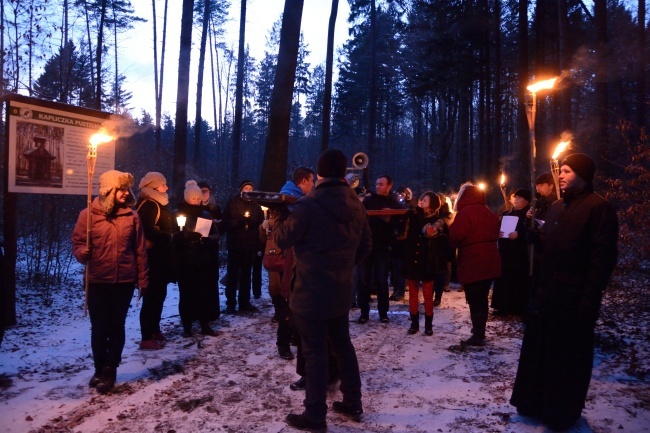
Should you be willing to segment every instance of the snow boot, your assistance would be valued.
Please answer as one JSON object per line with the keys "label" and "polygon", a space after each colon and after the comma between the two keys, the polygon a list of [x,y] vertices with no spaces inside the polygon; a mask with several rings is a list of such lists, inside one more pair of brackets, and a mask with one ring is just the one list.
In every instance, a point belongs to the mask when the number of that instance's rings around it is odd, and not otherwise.
{"label": "snow boot", "polygon": [[96,385],[97,391],[101,394],[105,394],[109,392],[114,388],[116,380],[116,367],[104,367],[102,372],[102,376],[100,382]]}
{"label": "snow boot", "polygon": [[429,336],[433,335],[432,326],[433,315],[425,315],[425,328],[424,335]]}
{"label": "snow boot", "polygon": [[94,374],[91,378],[88,384],[89,388],[96,388],[99,383],[101,382],[102,378],[102,369],[100,369],[102,368],[96,369]]}
{"label": "snow boot", "polygon": [[408,335],[412,335],[418,332],[419,328],[419,313],[415,313],[410,315],[411,321],[411,325],[407,332]]}

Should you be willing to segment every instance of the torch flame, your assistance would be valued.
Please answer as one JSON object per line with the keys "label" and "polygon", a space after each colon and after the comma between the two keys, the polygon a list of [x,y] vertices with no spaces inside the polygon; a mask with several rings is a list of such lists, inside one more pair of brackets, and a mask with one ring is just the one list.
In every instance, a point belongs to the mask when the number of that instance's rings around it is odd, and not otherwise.
{"label": "torch flame", "polygon": [[91,136],[89,140],[91,146],[95,147],[100,144],[105,143],[112,141],[114,137],[101,130]]}
{"label": "torch flame", "polygon": [[479,184],[477,185],[480,190],[485,190],[486,188],[486,186],[484,182],[479,182],[481,183],[477,183]]}
{"label": "torch flame", "polygon": [[506,181],[506,179],[505,174],[501,174],[500,185],[505,185]]}
{"label": "torch flame", "polygon": [[548,89],[552,89],[554,86],[557,79],[557,77],[554,77],[554,78],[537,82],[530,85],[526,88],[532,93],[536,93],[541,90]]}
{"label": "torch flame", "polygon": [[552,160],[557,160],[559,155],[566,150],[566,149],[570,143],[570,141],[565,141],[558,143],[552,156]]}

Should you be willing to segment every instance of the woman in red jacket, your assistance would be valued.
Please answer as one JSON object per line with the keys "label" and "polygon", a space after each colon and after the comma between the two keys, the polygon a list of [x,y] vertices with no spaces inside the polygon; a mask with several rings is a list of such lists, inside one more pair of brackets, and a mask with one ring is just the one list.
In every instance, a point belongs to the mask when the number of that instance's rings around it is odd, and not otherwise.
{"label": "woman in red jacket", "polygon": [[[87,232],[88,209],[84,209],[80,213],[72,235],[73,254],[76,259],[87,266],[88,289],[87,300],[91,323],[91,343],[95,372],[89,383],[89,387],[96,387],[100,393],[106,393],[113,389],[116,379],[116,370],[120,363],[125,341],[125,320],[136,285],[143,291],[148,287],[148,265],[144,231],[138,214],[131,209],[135,202],[131,188],[133,184],[133,175],[115,170],[110,170],[99,176],[99,196],[94,199],[90,207],[90,228]],[[87,236],[89,232],[91,248],[87,248]]]}
{"label": "woman in red jacket", "polygon": [[464,285],[466,299],[469,305],[472,325],[472,336],[460,343],[464,345],[481,346],[485,344],[485,332],[488,315],[488,296],[492,280],[501,275],[501,263],[497,246],[500,228],[499,219],[486,205],[485,192],[470,183],[466,183],[461,186],[456,203],[457,212],[453,223],[449,228],[449,238],[451,246],[458,249],[457,270],[459,282]]}

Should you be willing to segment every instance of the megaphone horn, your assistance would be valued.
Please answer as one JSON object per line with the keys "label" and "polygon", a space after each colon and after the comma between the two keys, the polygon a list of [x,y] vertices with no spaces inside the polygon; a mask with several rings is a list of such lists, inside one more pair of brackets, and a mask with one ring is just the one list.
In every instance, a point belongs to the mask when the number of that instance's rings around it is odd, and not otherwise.
{"label": "megaphone horn", "polygon": [[353,156],[352,161],[352,163],[355,168],[360,169],[364,169],[368,166],[369,160],[368,155],[362,152],[358,152]]}

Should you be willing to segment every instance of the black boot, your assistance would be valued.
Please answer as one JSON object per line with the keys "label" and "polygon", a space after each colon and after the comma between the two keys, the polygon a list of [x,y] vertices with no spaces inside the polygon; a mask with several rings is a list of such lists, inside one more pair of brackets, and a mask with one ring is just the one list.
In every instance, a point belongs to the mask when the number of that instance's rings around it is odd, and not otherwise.
{"label": "black boot", "polygon": [[411,321],[411,325],[407,332],[407,334],[412,335],[418,332],[419,328],[419,311],[418,313],[412,314],[410,315]]}
{"label": "black boot", "polygon": [[101,394],[105,394],[109,392],[114,388],[116,380],[116,367],[104,367],[102,374],[101,381],[96,385],[97,391]]}
{"label": "black boot", "polygon": [[101,369],[96,369],[94,374],[91,378],[88,384],[90,388],[96,388],[101,381],[102,379],[102,371],[103,369],[99,368]]}
{"label": "black boot", "polygon": [[425,328],[424,335],[429,336],[433,335],[432,326],[433,315],[425,315]]}

